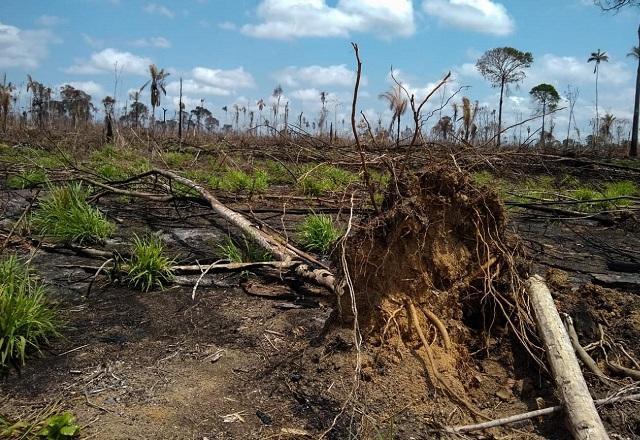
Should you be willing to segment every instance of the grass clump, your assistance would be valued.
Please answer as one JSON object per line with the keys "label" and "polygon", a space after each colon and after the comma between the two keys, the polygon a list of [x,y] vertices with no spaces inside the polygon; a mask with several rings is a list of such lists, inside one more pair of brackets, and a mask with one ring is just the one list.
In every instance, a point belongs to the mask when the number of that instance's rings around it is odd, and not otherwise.
{"label": "grass clump", "polygon": [[7,186],[12,189],[22,189],[31,188],[40,185],[44,184],[47,180],[47,176],[46,172],[42,169],[30,169],[22,172],[18,174],[12,176],[7,179]]}
{"label": "grass clump", "polygon": [[330,216],[314,214],[307,216],[298,229],[298,241],[307,249],[325,253],[331,248],[334,243],[341,235],[340,231],[336,226]]}
{"label": "grass clump", "polygon": [[172,152],[171,151],[162,153],[162,157],[164,161],[169,167],[174,168],[181,168],[185,166],[194,160],[194,156],[188,153],[176,152]]}
{"label": "grass clump", "polygon": [[133,246],[132,255],[127,265],[127,276],[130,282],[131,286],[142,291],[146,292],[155,287],[163,289],[165,284],[173,279],[173,272],[172,268],[174,261],[168,258],[165,254],[164,242],[157,236],[151,234],[141,238],[135,234],[133,241]]}
{"label": "grass clump", "polygon": [[38,234],[63,242],[80,244],[102,242],[112,235],[115,230],[115,225],[107,220],[104,214],[87,203],[88,189],[77,183],[62,187],[53,187],[44,201],[37,209],[32,217],[32,225],[36,230]]}
{"label": "grass clump", "polygon": [[142,173],[152,169],[149,160],[131,149],[117,148],[110,144],[108,144],[98,150],[96,150],[91,154],[88,165],[98,174],[109,181],[116,181],[126,179],[134,175]]}
{"label": "grass clump", "polygon": [[225,191],[240,192],[262,193],[266,191],[269,185],[268,173],[262,170],[258,170],[253,173],[248,173],[242,170],[232,169],[226,171],[221,175],[212,175],[209,180],[209,183],[214,187]]}
{"label": "grass clump", "polygon": [[48,343],[49,338],[59,335],[58,331],[59,323],[54,310],[50,308],[47,302],[45,288],[34,276],[27,265],[15,256],[10,256],[0,261],[0,369],[6,368],[10,362],[24,364],[27,353],[31,350],[40,351],[40,346],[44,343]]}
{"label": "grass clump", "polygon": [[342,191],[349,185],[358,181],[358,175],[338,167],[324,164],[318,165],[308,164],[302,167],[301,171],[296,183],[296,186],[301,193],[310,196],[318,196],[325,193]]}
{"label": "grass clump", "polygon": [[261,247],[254,241],[243,235],[241,239],[234,239],[229,236],[220,244],[218,246],[222,256],[231,263],[245,263],[271,261],[272,257],[271,253]]}

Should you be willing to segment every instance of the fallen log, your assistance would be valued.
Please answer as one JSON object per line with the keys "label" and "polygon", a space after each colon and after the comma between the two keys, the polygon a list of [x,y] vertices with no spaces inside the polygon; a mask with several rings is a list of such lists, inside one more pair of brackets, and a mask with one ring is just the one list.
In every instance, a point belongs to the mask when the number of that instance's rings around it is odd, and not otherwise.
{"label": "fallen log", "polygon": [[559,397],[565,410],[567,424],[570,431],[575,439],[583,440],[609,439],[608,435],[598,414],[577,360],[575,353],[564,326],[556,308],[550,292],[542,277],[535,275],[528,279],[527,288],[537,324],[539,335],[543,343]]}
{"label": "fallen log", "polygon": [[[238,228],[258,245],[272,254],[277,261],[287,262],[299,258],[299,253],[294,252],[290,249],[291,245],[284,245],[249,221],[246,217],[230,209],[219,201],[204,187],[190,180],[180,176],[170,171],[159,169],[152,170],[157,174],[173,180],[191,188],[198,192],[210,205],[214,212]],[[334,290],[335,278],[333,274],[325,269],[314,269],[306,264],[302,264],[295,267],[294,273],[298,276],[306,281],[322,286],[333,292]]]}

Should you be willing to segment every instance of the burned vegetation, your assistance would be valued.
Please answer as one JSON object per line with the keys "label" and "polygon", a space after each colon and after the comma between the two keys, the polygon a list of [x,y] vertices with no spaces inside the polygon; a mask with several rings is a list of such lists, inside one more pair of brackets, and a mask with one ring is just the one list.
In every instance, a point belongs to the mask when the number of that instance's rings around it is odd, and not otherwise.
{"label": "burned vegetation", "polygon": [[[500,123],[481,126],[478,105],[462,97],[460,118],[440,118],[429,135],[424,105],[451,79],[447,73],[425,97],[415,97],[399,82],[386,97],[393,109],[396,130],[374,132],[364,113],[357,117],[361,63],[357,45],[353,44],[358,67],[351,111],[351,136],[323,130],[311,135],[300,117],[298,125],[288,122],[288,104],[280,116],[281,88],[273,91],[282,124],[251,120],[245,134],[236,129],[241,109],[235,108],[236,130],[200,131],[204,107],[194,113],[198,124],[183,126],[181,106],[178,127],[143,123],[138,95],[125,119],[115,120],[112,101],[105,101],[105,126],[85,119],[84,109],[75,118],[55,120],[39,100],[28,120],[5,111],[0,150],[1,184],[0,259],[0,437],[5,438],[505,438],[636,438],[638,433],[640,302],[638,211],[640,168],[610,136],[595,137],[587,148],[552,142],[543,129],[538,144],[508,142]],[[158,108],[167,72],[151,65],[152,110]],[[492,56],[518,57],[522,69],[532,64],[531,54],[499,48]],[[401,135],[399,118],[410,108],[416,126]],[[30,87],[39,98],[47,89],[30,78]],[[87,97],[66,90],[82,110]],[[545,100],[540,120],[558,109]],[[521,76],[510,72],[501,87]]]}

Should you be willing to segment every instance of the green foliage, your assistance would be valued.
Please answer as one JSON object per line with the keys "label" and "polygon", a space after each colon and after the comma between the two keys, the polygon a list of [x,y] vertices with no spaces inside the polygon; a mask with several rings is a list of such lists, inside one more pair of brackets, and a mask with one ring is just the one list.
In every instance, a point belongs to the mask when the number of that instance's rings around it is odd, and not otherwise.
{"label": "green foliage", "polygon": [[298,229],[298,240],[306,249],[318,251],[324,253],[328,251],[341,234],[339,229],[335,225],[332,218],[327,215],[320,215],[315,214],[307,216]]}
{"label": "green foliage", "polygon": [[131,285],[135,288],[146,292],[155,287],[163,290],[164,284],[172,280],[173,274],[172,268],[174,261],[166,257],[164,244],[158,236],[152,235],[148,235],[142,238],[135,235],[133,241],[133,247],[131,259],[127,263],[127,275]]}
{"label": "green foliage", "polygon": [[554,86],[544,83],[536,86],[531,89],[529,93],[533,100],[539,104],[541,108],[543,108],[545,112],[555,109],[557,105],[561,98]]}
{"label": "green foliage", "polygon": [[18,174],[11,176],[7,179],[7,187],[14,189],[22,189],[34,187],[42,184],[47,181],[47,176],[46,172],[42,169],[28,169]]}
{"label": "green foliage", "polygon": [[101,242],[107,239],[115,230],[115,225],[108,221],[101,212],[87,203],[88,189],[77,183],[62,187],[52,187],[48,195],[32,216],[32,224],[38,234],[63,242],[80,244]]}
{"label": "green foliage", "polygon": [[33,275],[26,264],[13,255],[0,261],[0,369],[6,368],[11,361],[18,362],[24,365],[27,352],[32,349],[39,351],[40,345],[48,342],[49,338],[60,335],[57,330],[59,323],[55,313],[47,304],[45,288]]}
{"label": "green foliage", "polygon": [[112,181],[123,180],[134,175],[142,173],[147,171],[151,168],[149,160],[133,150],[122,148],[117,148],[112,145],[108,144],[100,149],[96,150],[91,154],[88,166],[107,180]]}
{"label": "green foliage", "polygon": [[240,192],[242,191],[254,193],[261,193],[265,192],[269,185],[268,176],[266,172],[262,170],[258,170],[251,174],[241,170],[231,169],[226,171],[221,175],[212,175],[209,180],[209,184],[215,188],[220,189],[225,191]]}
{"label": "green foliage", "polygon": [[244,263],[270,261],[272,257],[271,253],[265,250],[252,240],[243,235],[241,239],[234,239],[229,236],[220,244],[218,246],[222,256],[231,263]]}
{"label": "green foliage", "polygon": [[489,171],[484,170],[482,171],[472,173],[472,179],[476,184],[488,186],[494,184],[498,179]]}
{"label": "green foliage", "polygon": [[295,179],[291,172],[287,170],[283,164],[277,161],[267,161],[259,166],[260,169],[264,169],[268,175],[268,179],[270,183],[279,185],[286,184],[291,184],[295,182]]}
{"label": "green foliage", "polygon": [[634,182],[630,181],[620,181],[616,182],[607,183],[604,188],[603,192],[604,198],[625,197],[632,197],[637,196],[639,192],[637,186]]}
{"label": "green foliage", "polygon": [[308,164],[301,168],[296,184],[296,186],[301,193],[310,196],[318,196],[325,193],[343,191],[349,185],[358,181],[358,175],[334,166],[323,164],[320,165]]}
{"label": "green foliage", "polygon": [[65,413],[54,415],[45,420],[45,426],[38,432],[38,436],[45,438],[48,440],[61,440],[74,438],[80,434],[80,426],[76,424],[76,419],[74,415],[66,411]]}
{"label": "green foliage", "polygon": [[167,165],[172,168],[181,168],[185,166],[194,160],[194,156],[192,154],[179,152],[172,152],[170,151],[162,153],[163,159]]}

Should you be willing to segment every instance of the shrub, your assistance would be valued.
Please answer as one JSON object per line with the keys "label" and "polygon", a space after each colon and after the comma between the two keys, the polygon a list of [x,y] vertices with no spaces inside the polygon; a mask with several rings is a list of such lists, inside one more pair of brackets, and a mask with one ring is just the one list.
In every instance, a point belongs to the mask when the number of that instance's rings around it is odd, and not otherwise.
{"label": "shrub", "polygon": [[146,292],[155,287],[163,289],[165,283],[169,282],[173,277],[172,265],[174,261],[165,256],[165,250],[164,245],[161,239],[155,235],[151,235],[141,238],[135,235],[133,242],[133,249],[131,258],[128,262],[127,267],[127,274],[131,285],[135,288]]}
{"label": "shrub", "polygon": [[48,343],[49,338],[60,335],[57,330],[59,323],[55,312],[47,305],[45,287],[36,280],[27,265],[13,255],[0,261],[0,368],[6,368],[9,362],[19,362],[24,365],[27,352],[32,349],[39,351],[41,343]]}
{"label": "shrub", "polygon": [[14,189],[21,189],[30,188],[45,183],[47,180],[47,175],[45,171],[41,169],[30,169],[18,174],[12,176],[7,179],[7,187]]}
{"label": "shrub", "polygon": [[219,176],[215,175],[210,178],[209,183],[214,187],[223,190],[237,192],[244,191],[254,193],[263,193],[268,187],[268,176],[266,172],[262,170],[259,170],[252,174],[250,174],[242,170],[228,170]]}
{"label": "shrub", "polygon": [[218,246],[223,257],[231,263],[244,263],[270,261],[272,257],[271,253],[261,247],[252,240],[243,235],[241,239],[235,240],[229,236]]}
{"label": "shrub", "polygon": [[79,244],[101,242],[111,236],[115,229],[114,225],[97,209],[89,205],[86,201],[88,194],[88,189],[80,184],[72,184],[65,187],[53,187],[47,197],[35,212],[32,218],[32,224],[40,235],[52,238],[57,241]]}
{"label": "shrub", "polygon": [[341,234],[339,230],[335,225],[331,217],[327,215],[320,215],[315,214],[307,216],[298,229],[298,240],[306,249],[313,250],[325,253],[329,250],[335,241],[339,238]]}

